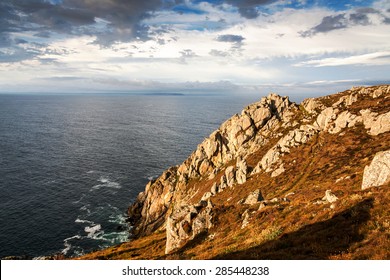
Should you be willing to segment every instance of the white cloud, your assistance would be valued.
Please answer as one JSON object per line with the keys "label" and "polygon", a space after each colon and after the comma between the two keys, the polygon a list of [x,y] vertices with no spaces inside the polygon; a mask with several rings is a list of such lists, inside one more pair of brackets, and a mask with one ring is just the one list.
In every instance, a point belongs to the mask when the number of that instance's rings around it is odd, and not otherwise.
{"label": "white cloud", "polygon": [[300,62],[293,66],[312,66],[317,67],[334,66],[357,65],[390,65],[390,51],[384,51],[382,52],[377,52],[359,55],[355,55],[346,57],[337,57],[325,58],[316,60],[312,60]]}
{"label": "white cloud", "polygon": [[[0,78],[0,84],[5,85],[12,79],[16,84],[37,85],[37,79],[62,76],[67,73],[83,79],[73,81],[75,86],[83,87],[92,86],[95,81],[111,81],[110,88],[115,86],[115,80],[118,88],[131,87],[135,84],[147,87],[166,83],[178,85],[190,81],[199,81],[205,83],[217,82],[222,80],[241,85],[275,84],[295,81],[308,85],[331,84],[335,79],[335,75],[342,75],[339,80],[356,81],[362,77],[353,70],[335,74],[335,71],[319,71],[320,67],[355,66],[381,66],[390,67],[390,24],[386,25],[379,14],[369,14],[370,25],[354,25],[324,33],[319,33],[309,37],[302,37],[300,32],[309,30],[321,23],[322,19],[327,16],[336,15],[334,11],[324,8],[298,9],[284,8],[272,15],[260,16],[255,19],[245,19],[229,5],[217,6],[202,2],[192,7],[202,10],[205,14],[189,14],[183,15],[170,11],[155,12],[152,17],[146,19],[142,22],[151,26],[151,40],[145,41],[137,40],[127,43],[118,43],[106,48],[94,44],[96,37],[86,36],[67,38],[56,38],[40,49],[42,53],[33,59],[29,58],[20,62],[0,64],[0,71],[4,72]],[[222,34],[244,38],[239,45],[233,42],[217,40]],[[389,9],[388,1],[378,1],[373,7]],[[183,57],[183,53],[194,54]],[[381,79],[385,79],[386,74],[382,74]]]}

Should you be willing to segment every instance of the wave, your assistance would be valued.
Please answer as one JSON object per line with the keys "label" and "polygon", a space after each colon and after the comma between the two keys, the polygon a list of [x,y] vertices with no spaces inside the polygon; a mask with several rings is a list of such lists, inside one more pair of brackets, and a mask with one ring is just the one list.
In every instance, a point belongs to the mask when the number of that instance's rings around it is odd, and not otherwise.
{"label": "wave", "polygon": [[65,248],[60,252],[65,255],[72,249],[72,246],[69,241],[75,239],[79,240],[83,238],[79,235],[74,235],[74,236],[64,239],[64,246]]}
{"label": "wave", "polygon": [[74,204],[78,204],[79,203],[84,199],[86,195],[84,194],[83,194],[78,201],[72,202]]}
{"label": "wave", "polygon": [[94,186],[89,191],[98,190],[105,187],[107,188],[116,189],[121,189],[122,187],[119,183],[112,181],[108,178],[104,177],[100,177],[98,181],[103,184],[98,184]]}
{"label": "wave", "polygon": [[79,217],[74,221],[77,223],[88,223],[92,225],[94,224],[94,222],[87,220],[80,219]]}
{"label": "wave", "polygon": [[97,239],[105,232],[101,230],[101,225],[99,224],[92,226],[86,226],[84,229],[85,232],[88,233],[87,237],[93,239]]}

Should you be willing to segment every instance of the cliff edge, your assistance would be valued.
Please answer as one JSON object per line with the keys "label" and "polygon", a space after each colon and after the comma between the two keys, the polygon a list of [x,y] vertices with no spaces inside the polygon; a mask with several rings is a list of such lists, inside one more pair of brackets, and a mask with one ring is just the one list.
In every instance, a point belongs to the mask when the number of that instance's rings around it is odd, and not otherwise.
{"label": "cliff edge", "polygon": [[[287,97],[271,94],[248,106],[225,122],[199,145],[195,151],[180,165],[169,168],[157,179],[149,182],[128,210],[135,240],[110,250],[109,257],[107,251],[85,256],[87,258],[201,258],[277,258],[282,259],[375,258],[390,258],[390,212],[389,208],[390,158],[390,85],[369,87],[357,87],[329,96],[306,99],[300,104],[293,103]],[[129,248],[133,248],[133,254],[126,254]],[[372,247],[380,245],[381,249],[375,251]]]}

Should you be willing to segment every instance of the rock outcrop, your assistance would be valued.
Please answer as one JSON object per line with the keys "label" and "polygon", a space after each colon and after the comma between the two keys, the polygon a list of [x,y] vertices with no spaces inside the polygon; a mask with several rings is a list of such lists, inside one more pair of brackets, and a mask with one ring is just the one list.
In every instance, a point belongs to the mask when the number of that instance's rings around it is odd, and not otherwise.
{"label": "rock outcrop", "polygon": [[[197,148],[181,165],[170,168],[158,178],[148,183],[144,192],[140,193],[128,212],[133,226],[133,235],[137,237],[150,234],[158,229],[167,231],[166,253],[174,252],[202,233],[206,232],[212,228],[213,210],[211,199],[227,191],[233,192],[248,185],[251,179],[260,174],[277,179],[285,175],[289,167],[284,160],[286,155],[292,154],[294,150],[309,143],[313,144],[321,137],[327,134],[340,138],[346,130],[361,129],[371,138],[390,132],[390,112],[380,105],[375,111],[368,108],[356,106],[362,100],[387,99],[390,95],[390,86],[380,86],[370,88],[356,88],[337,94],[331,98],[327,97],[306,99],[299,106],[285,97],[271,94],[257,102],[248,106],[239,114],[234,115],[202,142]],[[390,152],[387,151],[376,155],[371,164],[365,168],[362,189],[387,183],[390,179],[389,159]],[[240,202],[240,207],[248,207],[264,200],[260,190],[252,188]],[[332,204],[338,199],[329,190],[323,199]],[[194,182],[209,182],[207,189],[201,188]],[[249,212],[243,216],[245,223],[241,226],[246,227],[249,220]],[[254,158],[249,160],[250,156],[255,153],[262,155]]]}
{"label": "rock outcrop", "polygon": [[182,205],[174,208],[174,209],[170,214],[167,219],[166,229],[167,237],[165,252],[167,254],[172,252],[186,244],[188,241],[193,239],[203,232],[205,232],[212,227],[212,213],[213,205],[209,199],[208,202],[204,204],[195,205]]}
{"label": "rock outcrop", "polygon": [[248,195],[249,196],[245,199],[244,204],[247,204],[252,205],[260,202],[264,200],[263,195],[262,197],[261,191],[262,190],[258,189]]}
{"label": "rock outcrop", "polygon": [[363,190],[371,187],[380,186],[390,182],[390,150],[380,152],[376,154],[370,165],[367,165],[364,169],[362,188]]}

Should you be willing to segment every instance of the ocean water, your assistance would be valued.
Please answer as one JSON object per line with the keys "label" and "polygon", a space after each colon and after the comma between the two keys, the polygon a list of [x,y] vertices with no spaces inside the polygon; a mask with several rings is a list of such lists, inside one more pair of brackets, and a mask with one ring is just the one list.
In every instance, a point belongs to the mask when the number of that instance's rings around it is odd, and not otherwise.
{"label": "ocean water", "polygon": [[34,257],[59,253],[73,256],[126,241],[129,237],[128,226],[125,221],[127,208],[150,179],[155,178],[170,166],[179,164],[187,158],[197,145],[225,120],[234,114],[241,112],[242,108],[260,97],[196,95],[173,96],[165,95],[89,94],[72,95],[60,94],[0,94],[0,257],[13,255]]}

